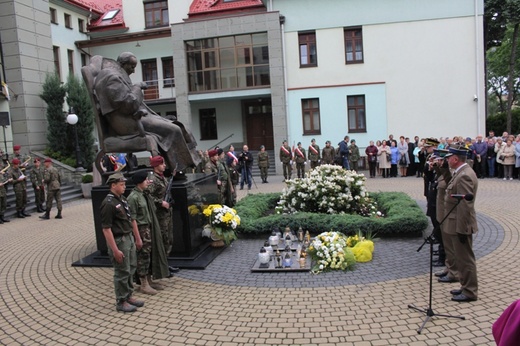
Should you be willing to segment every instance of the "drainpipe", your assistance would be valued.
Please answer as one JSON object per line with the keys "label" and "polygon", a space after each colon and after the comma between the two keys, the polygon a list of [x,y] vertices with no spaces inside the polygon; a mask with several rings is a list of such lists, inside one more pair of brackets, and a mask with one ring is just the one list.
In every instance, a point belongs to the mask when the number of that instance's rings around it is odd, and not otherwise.
{"label": "drainpipe", "polygon": [[474,0],[474,8],[475,30],[475,48],[476,70],[476,96],[478,96],[473,100],[476,102],[477,110],[477,134],[483,133],[481,131],[481,109],[480,104],[481,100],[478,97],[480,94],[480,56],[478,46],[479,48],[479,41],[478,18],[478,4],[479,0]]}
{"label": "drainpipe", "polygon": [[285,25],[284,27],[285,17],[280,15],[281,31],[281,37],[283,60],[282,58],[283,64],[284,90],[284,94],[285,110],[286,114],[285,118],[286,122],[287,140],[290,144],[290,126],[289,115],[288,102],[287,79],[287,67],[286,56],[285,31]]}

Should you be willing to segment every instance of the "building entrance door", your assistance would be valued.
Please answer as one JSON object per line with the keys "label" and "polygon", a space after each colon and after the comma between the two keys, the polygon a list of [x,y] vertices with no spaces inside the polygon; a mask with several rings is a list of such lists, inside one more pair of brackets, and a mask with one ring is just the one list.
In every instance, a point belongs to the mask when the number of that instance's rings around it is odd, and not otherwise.
{"label": "building entrance door", "polygon": [[274,149],[272,113],[271,102],[270,98],[263,98],[265,99],[250,100],[246,100],[243,102],[245,115],[246,115],[246,130],[247,142],[249,149],[255,151],[260,149],[260,145],[264,145],[267,150],[272,150]]}

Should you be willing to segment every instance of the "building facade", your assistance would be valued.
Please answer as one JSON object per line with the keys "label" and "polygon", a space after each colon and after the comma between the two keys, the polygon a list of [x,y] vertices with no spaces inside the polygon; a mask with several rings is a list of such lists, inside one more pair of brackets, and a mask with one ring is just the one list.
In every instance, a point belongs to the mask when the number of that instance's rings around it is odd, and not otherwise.
{"label": "building facade", "polygon": [[[434,136],[475,135],[485,130],[484,97],[483,0],[440,1],[412,0],[329,0],[325,1],[297,0],[189,0],[163,1],[119,0],[98,1],[95,9],[88,0],[34,1],[27,8],[43,27],[31,31],[45,36],[41,43],[33,41],[39,62],[30,65],[37,70],[38,82],[31,85],[36,96],[46,73],[57,67],[64,82],[68,73],[79,73],[79,68],[88,62],[89,56],[100,55],[115,59],[121,52],[132,51],[140,62],[131,78],[135,82],[146,81],[150,87],[144,93],[148,105],[163,116],[175,116],[192,129],[200,149],[246,143],[254,150],[263,145],[275,152],[285,138],[291,145],[300,141],[306,146],[314,138],[322,147],[327,139],[336,144],[347,134],[363,148],[371,140],[387,138],[388,134],[425,137]],[[8,101],[14,141],[35,148],[44,146],[45,117],[43,101],[32,97],[37,116],[24,104]],[[17,37],[5,38],[25,26],[34,28],[30,21],[10,22],[0,24],[6,71],[6,80],[17,95],[26,95],[23,88],[19,90],[14,70],[25,70],[11,56],[18,54],[22,60]],[[18,19],[22,13],[16,10],[22,0],[10,0],[1,2],[2,10]]]}

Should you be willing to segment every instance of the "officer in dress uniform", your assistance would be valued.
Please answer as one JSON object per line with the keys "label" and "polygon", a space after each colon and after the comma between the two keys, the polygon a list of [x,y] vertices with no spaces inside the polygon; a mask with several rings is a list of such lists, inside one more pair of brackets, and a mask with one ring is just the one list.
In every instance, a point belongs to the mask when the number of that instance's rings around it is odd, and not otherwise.
{"label": "officer in dress uniform", "polygon": [[292,160],[293,156],[290,148],[287,142],[287,140],[284,140],[280,149],[280,161],[282,162],[283,168],[284,180],[286,180],[291,179],[292,171]]}
{"label": "officer in dress uniform", "polygon": [[109,176],[106,183],[110,186],[110,191],[101,204],[101,221],[103,233],[107,243],[108,253],[114,269],[114,274],[113,278],[116,301],[116,310],[123,312],[132,312],[136,311],[138,307],[144,306],[144,302],[136,299],[132,297],[133,291],[133,276],[136,270],[136,249],[142,248],[142,242],[138,231],[134,231],[132,226],[130,210],[126,199],[123,195],[126,189],[126,178],[120,173],[116,173]]}
{"label": "officer in dress uniform", "polygon": [[310,162],[310,166],[312,170],[313,169],[317,167],[320,163],[320,157],[321,159],[320,152],[320,148],[316,143],[314,137],[311,141],[311,145],[309,147],[308,154],[308,158]]}
{"label": "officer in dress uniform", "polygon": [[297,173],[298,178],[303,178],[306,176],[305,175],[306,153],[302,146],[301,142],[298,142],[296,147],[294,151],[294,155],[296,163]]}

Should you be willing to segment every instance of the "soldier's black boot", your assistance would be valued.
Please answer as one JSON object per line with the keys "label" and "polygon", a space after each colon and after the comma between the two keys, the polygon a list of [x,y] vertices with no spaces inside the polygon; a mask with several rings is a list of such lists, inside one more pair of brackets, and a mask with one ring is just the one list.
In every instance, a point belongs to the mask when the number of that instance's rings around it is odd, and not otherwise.
{"label": "soldier's black boot", "polygon": [[18,219],[19,218],[25,218],[25,217],[22,213],[22,211],[17,211],[16,215]]}
{"label": "soldier's black boot", "polygon": [[22,208],[21,214],[26,217],[30,217],[31,215],[25,212],[25,207],[23,210]]}
{"label": "soldier's black boot", "polygon": [[50,219],[49,212],[46,211],[45,214],[41,215],[39,218],[47,220]]}
{"label": "soldier's black boot", "polygon": [[4,222],[5,223],[11,222],[9,220],[5,218],[3,214],[1,215],[0,216],[0,220]]}
{"label": "soldier's black boot", "polygon": [[39,206],[39,207],[41,210],[41,212],[45,212],[46,211],[46,207],[45,209],[41,203]]}
{"label": "soldier's black boot", "polygon": [[37,204],[36,207],[36,209],[38,213],[43,212],[41,208],[40,209],[40,205]]}
{"label": "soldier's black boot", "polygon": [[1,219],[0,217],[0,224],[3,224],[4,223]]}
{"label": "soldier's black boot", "polygon": [[60,209],[55,217],[57,219],[62,219],[61,211]]}

